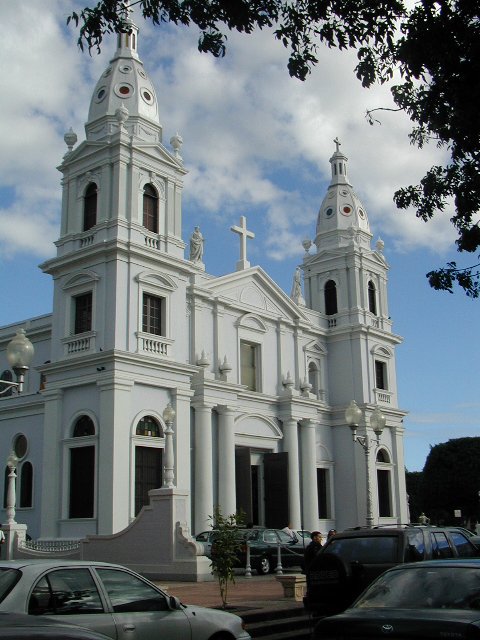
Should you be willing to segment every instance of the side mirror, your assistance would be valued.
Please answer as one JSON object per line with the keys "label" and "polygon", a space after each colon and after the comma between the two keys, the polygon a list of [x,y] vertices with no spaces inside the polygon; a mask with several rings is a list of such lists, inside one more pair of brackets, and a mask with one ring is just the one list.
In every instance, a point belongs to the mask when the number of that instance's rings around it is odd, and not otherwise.
{"label": "side mirror", "polygon": [[181,604],[180,599],[174,596],[169,596],[169,600],[170,608],[173,610],[180,610],[181,608]]}

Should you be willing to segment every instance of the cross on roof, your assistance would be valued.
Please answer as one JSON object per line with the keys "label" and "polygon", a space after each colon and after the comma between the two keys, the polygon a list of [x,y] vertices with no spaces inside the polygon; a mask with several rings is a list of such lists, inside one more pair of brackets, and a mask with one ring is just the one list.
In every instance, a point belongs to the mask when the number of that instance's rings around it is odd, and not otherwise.
{"label": "cross on roof", "polygon": [[236,270],[238,271],[249,268],[250,264],[247,259],[246,242],[247,238],[254,238],[255,234],[247,229],[246,224],[246,220],[245,216],[240,216],[240,226],[233,225],[230,230],[236,233],[240,236],[240,259],[236,265]]}
{"label": "cross on roof", "polygon": [[339,148],[341,144],[337,136],[334,140],[333,140],[336,145],[336,151],[337,153],[341,150]]}

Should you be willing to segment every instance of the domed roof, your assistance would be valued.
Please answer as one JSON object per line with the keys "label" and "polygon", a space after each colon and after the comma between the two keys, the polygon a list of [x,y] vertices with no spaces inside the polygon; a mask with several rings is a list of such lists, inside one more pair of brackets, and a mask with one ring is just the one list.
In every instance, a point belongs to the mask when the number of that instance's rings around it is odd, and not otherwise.
{"label": "domed roof", "polygon": [[330,159],[332,170],[332,176],[330,184],[319,210],[317,221],[315,244],[319,247],[323,235],[335,231],[340,231],[353,228],[363,231],[370,235],[370,229],[366,210],[354,191],[348,179],[347,170],[347,164],[348,158],[339,151],[340,142],[336,139],[336,150]]}
{"label": "domed roof", "polygon": [[118,45],[114,56],[97,83],[91,99],[87,126],[91,131],[93,123],[106,116],[115,117],[119,109],[128,110],[128,118],[143,117],[160,127],[158,105],[154,87],[146,72],[137,52],[138,40],[138,28],[131,22],[131,33],[124,33],[118,34]]}

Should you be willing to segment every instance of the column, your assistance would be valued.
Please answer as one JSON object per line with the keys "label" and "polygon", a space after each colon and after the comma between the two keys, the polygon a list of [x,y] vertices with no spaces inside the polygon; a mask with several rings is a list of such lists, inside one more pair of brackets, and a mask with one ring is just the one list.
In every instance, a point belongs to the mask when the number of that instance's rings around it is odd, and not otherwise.
{"label": "column", "polygon": [[219,484],[218,487],[219,505],[223,515],[228,515],[236,513],[236,493],[235,470],[235,435],[234,431],[236,410],[228,407],[218,407],[219,416],[218,449],[218,467],[219,473],[218,480]]}
{"label": "column", "polygon": [[193,486],[194,498],[194,533],[197,534],[209,528],[212,524],[208,517],[213,515],[213,493],[212,426],[211,405],[200,404],[202,405],[194,405],[195,409],[195,433],[194,437],[195,459],[195,474]]}
{"label": "column", "polygon": [[288,452],[288,487],[289,509],[289,526],[294,529],[301,529],[301,523],[300,492],[299,469],[298,432],[298,427],[297,420],[293,419],[285,419],[283,422],[283,431],[284,437],[283,446],[283,450]]}
{"label": "column", "polygon": [[63,464],[66,460],[63,449],[62,442],[65,435],[62,431],[62,408],[63,390],[47,389],[42,393],[45,401],[44,422],[43,467],[41,490],[40,529],[40,537],[47,538],[55,538],[59,536],[59,520],[66,515],[69,481],[66,468],[69,464]]}
{"label": "column", "polygon": [[97,534],[111,534],[122,530],[129,524],[132,511],[133,497],[131,491],[131,478],[136,472],[131,466],[130,414],[132,399],[131,395],[134,384],[133,380],[117,376],[97,382],[99,393],[99,427],[97,458],[98,462],[97,475],[98,486],[97,495]]}
{"label": "column", "polygon": [[300,433],[300,439],[302,466],[302,490],[303,524],[304,528],[313,531],[319,529],[318,506],[317,475],[316,468],[316,423],[311,420],[305,420],[301,422]]}

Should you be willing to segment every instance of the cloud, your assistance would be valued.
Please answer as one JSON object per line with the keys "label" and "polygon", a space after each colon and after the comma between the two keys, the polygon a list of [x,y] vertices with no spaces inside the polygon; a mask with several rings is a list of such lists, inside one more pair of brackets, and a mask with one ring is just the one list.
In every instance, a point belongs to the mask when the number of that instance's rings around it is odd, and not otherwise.
{"label": "cloud", "polygon": [[[364,90],[352,72],[356,63],[355,54],[322,49],[319,65],[304,84],[287,76],[287,52],[268,30],[248,35],[229,33],[226,57],[218,60],[197,50],[198,33],[193,29],[163,25],[159,28],[139,20],[141,57],[157,88],[165,145],[177,130],[185,138],[182,153],[189,171],[185,183],[185,203],[201,218],[217,219],[222,216],[255,215],[260,222],[268,257],[275,260],[302,254],[301,239],[314,231],[316,216],[330,172],[328,160],[334,148],[333,137],[339,136],[349,160],[350,179],[366,207],[374,234],[390,237],[396,250],[405,251],[420,247],[431,249],[433,232],[437,252],[448,249],[455,235],[446,215],[426,224],[416,219],[412,212],[398,213],[392,202],[394,189],[418,180],[440,154],[434,147],[419,151],[409,145],[407,135],[411,125],[404,114],[379,113],[382,124],[371,128],[364,119],[367,108],[393,105],[386,86]],[[40,7],[23,0],[15,4],[3,3],[0,8],[0,22],[8,27],[0,44],[0,54],[6,65],[7,90],[2,97],[0,188],[12,187],[15,201],[1,211],[0,250],[9,254],[33,251],[42,256],[57,234],[60,200],[59,177],[55,169],[65,151],[63,134],[71,125],[82,140],[82,127],[95,81],[108,63],[115,38],[106,39],[102,56],[80,53],[75,45],[76,31],[65,27],[66,16],[77,5],[63,0],[45,0]],[[38,240],[30,241],[14,232],[18,226]]]}

